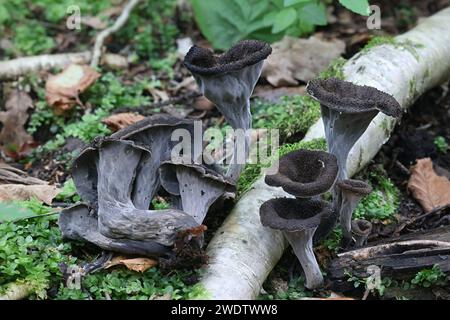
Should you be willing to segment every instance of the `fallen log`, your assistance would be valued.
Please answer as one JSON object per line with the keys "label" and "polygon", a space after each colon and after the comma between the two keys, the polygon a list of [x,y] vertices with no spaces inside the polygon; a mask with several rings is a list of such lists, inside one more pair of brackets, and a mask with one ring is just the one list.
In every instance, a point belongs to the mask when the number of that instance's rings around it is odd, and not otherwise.
{"label": "fallen log", "polygon": [[[260,177],[253,186],[250,191],[243,195],[224,223],[212,239],[207,249],[210,262],[205,268],[201,283],[212,299],[255,299],[259,294],[262,284],[283,253],[286,243],[280,232],[262,226],[259,219],[259,208],[262,203],[272,198],[288,195],[279,188],[269,187],[264,182],[264,177]],[[412,30],[395,38],[393,42],[373,47],[354,56],[342,67],[345,79],[360,85],[369,85],[394,96],[405,110],[422,94],[450,77],[450,18],[450,7],[424,20]],[[380,113],[372,122],[369,127],[350,152],[347,169],[350,176],[365,166],[388,139],[395,125],[395,120]],[[324,136],[321,119],[314,125],[306,136],[306,140]]]}
{"label": "fallen log", "polygon": [[328,269],[328,280],[332,282],[331,290],[340,291],[351,290],[352,284],[349,284],[348,279],[349,275],[360,278],[366,278],[374,274],[371,270],[375,267],[380,268],[380,277],[389,277],[401,280],[408,280],[412,277],[419,271],[425,268],[431,268],[437,264],[443,272],[450,272],[450,242],[446,242],[429,240],[410,240],[396,242],[363,248],[339,254],[337,258],[332,261]]}

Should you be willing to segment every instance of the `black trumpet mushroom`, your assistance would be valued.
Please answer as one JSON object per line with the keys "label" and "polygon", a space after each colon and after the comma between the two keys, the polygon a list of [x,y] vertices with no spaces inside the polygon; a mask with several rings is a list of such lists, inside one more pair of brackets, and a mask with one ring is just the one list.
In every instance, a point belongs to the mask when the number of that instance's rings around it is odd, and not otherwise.
{"label": "black trumpet mushroom", "polygon": [[303,269],[306,280],[305,286],[310,289],[315,289],[320,288],[323,284],[323,277],[319,266],[313,251],[313,236],[322,220],[328,216],[332,215],[332,209],[330,203],[320,200],[295,198],[277,198],[264,202],[260,208],[260,218],[262,225],[282,231],[292,247]]}
{"label": "black trumpet mushroom", "polygon": [[356,219],[358,220],[353,220],[351,223],[351,227],[353,236],[355,239],[355,246],[358,247],[365,245],[372,230],[372,224],[371,222],[364,219]]}
{"label": "black trumpet mushroom", "polygon": [[[162,161],[170,158],[170,152],[173,146],[177,142],[171,141],[171,135],[174,130],[179,129],[185,129],[191,132],[193,129],[193,122],[190,120],[180,119],[165,115],[155,115],[133,124],[111,135],[112,139],[122,139],[131,140],[141,144],[151,151],[151,155],[141,161],[137,170],[132,193],[132,199],[135,206],[140,209],[148,209],[151,201],[159,188],[159,167]],[[85,148],[74,161],[72,171],[72,175],[77,191],[82,199],[91,206],[96,207],[97,201],[98,165],[98,154],[96,144],[102,140],[96,138],[89,147]]]}
{"label": "black trumpet mushroom", "polygon": [[226,175],[236,182],[239,177],[249,153],[249,133],[248,131],[251,127],[250,98],[262,70],[263,62],[271,53],[271,49],[270,45],[264,42],[255,40],[243,40],[238,43],[221,55],[216,55],[209,49],[194,46],[190,49],[185,58],[184,64],[193,75],[203,95],[215,104],[219,110],[234,129],[240,129],[244,131],[245,137],[245,142],[244,159],[238,158],[236,144],[234,150],[232,160]]}
{"label": "black trumpet mushroom", "polygon": [[[271,186],[282,187],[284,191],[298,198],[319,198],[320,195],[330,190],[333,186],[336,180],[338,172],[338,166],[336,157],[328,152],[321,151],[300,149],[289,153],[279,159],[278,173],[271,175],[266,175],[265,182]],[[339,212],[334,210],[332,215],[328,215],[321,217],[323,219],[314,235],[314,242],[316,243],[327,235],[333,228],[336,222]]]}
{"label": "black trumpet mushroom", "polygon": [[351,232],[352,228],[352,217],[353,213],[362,197],[367,195],[372,192],[372,187],[364,181],[350,179],[346,179],[337,183],[337,185],[340,191],[342,201],[340,207],[340,211],[339,215],[343,234],[343,243],[344,247],[350,243],[352,236]]}
{"label": "black trumpet mushroom", "polygon": [[401,107],[394,97],[373,87],[356,85],[350,82],[333,78],[328,79],[314,79],[309,82],[307,86],[307,91],[309,95],[320,102],[322,118],[324,123],[325,134],[329,152],[333,154],[337,157],[339,168],[338,180],[343,180],[347,178],[347,161],[348,155],[351,149],[367,128],[375,116],[380,112],[392,117],[399,118],[402,113]]}
{"label": "black trumpet mushroom", "polygon": [[336,157],[328,152],[301,149],[296,151],[291,152],[280,158],[279,163],[279,168],[277,173],[272,175],[266,175],[265,182],[271,186],[282,187],[284,191],[299,198],[310,198],[327,192],[335,183],[338,171],[338,167]]}
{"label": "black trumpet mushroom", "polygon": [[[97,204],[90,215],[88,209],[83,209],[83,206],[77,206],[63,210],[60,216],[59,225],[65,238],[76,240],[80,237],[103,248],[130,254],[137,252],[153,256],[160,256],[164,248],[168,248],[173,245],[177,233],[199,226],[192,217],[184,212],[176,209],[156,210],[147,210],[136,208],[132,200],[133,187],[137,171],[141,163],[151,156],[150,151],[143,146],[131,141],[106,138],[97,141],[95,147],[88,147],[89,153],[82,153],[83,157],[92,156],[91,161],[97,170],[96,186],[97,194]],[[88,203],[84,208],[90,208]]]}
{"label": "black trumpet mushroom", "polygon": [[181,199],[181,209],[186,213],[192,216],[197,223],[202,223],[210,207],[218,198],[226,193],[235,191],[235,185],[228,179],[213,169],[201,164],[184,164],[174,163],[170,161],[166,161],[161,165],[160,170],[161,184],[163,188],[173,196],[179,196]]}

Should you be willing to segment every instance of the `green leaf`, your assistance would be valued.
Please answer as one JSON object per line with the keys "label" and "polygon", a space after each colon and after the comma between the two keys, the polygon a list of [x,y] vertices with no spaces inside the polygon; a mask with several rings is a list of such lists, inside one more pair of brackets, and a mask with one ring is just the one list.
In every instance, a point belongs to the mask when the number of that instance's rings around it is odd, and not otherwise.
{"label": "green leaf", "polygon": [[[197,23],[204,36],[209,40],[214,48],[223,50],[227,49],[240,40],[247,38],[256,38],[255,34],[268,27],[263,17],[274,8],[274,4],[269,0],[230,0],[226,1],[220,0],[192,0],[192,4],[195,17]],[[264,35],[259,37],[266,41]],[[270,32],[265,34],[270,37]]]}
{"label": "green leaf", "polygon": [[327,24],[327,20],[326,9],[324,5],[322,4],[314,3],[310,3],[301,7],[299,11],[299,20],[302,22],[307,22],[312,25],[319,25],[323,26]]}
{"label": "green leaf", "polygon": [[368,16],[369,14],[369,4],[368,0],[339,0],[340,4],[347,8],[348,9],[354,12],[364,16]]}
{"label": "green leaf", "polygon": [[36,215],[34,212],[27,208],[24,208],[18,205],[10,203],[0,203],[0,223],[8,222],[17,220],[31,217]]}
{"label": "green leaf", "polygon": [[275,17],[275,21],[272,28],[272,33],[277,33],[282,31],[286,29],[290,26],[296,21],[297,17],[297,13],[295,9],[293,8],[287,8],[277,13]]}
{"label": "green leaf", "polygon": [[286,7],[294,5],[301,3],[309,2],[312,0],[284,0],[284,6]]}

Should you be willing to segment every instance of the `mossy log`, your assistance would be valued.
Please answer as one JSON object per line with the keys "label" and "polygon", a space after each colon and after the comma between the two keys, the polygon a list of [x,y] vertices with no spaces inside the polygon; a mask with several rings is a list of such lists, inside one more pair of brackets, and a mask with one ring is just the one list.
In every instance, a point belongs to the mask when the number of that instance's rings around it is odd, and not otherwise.
{"label": "mossy log", "polygon": [[[201,283],[212,299],[255,299],[259,294],[262,284],[281,256],[287,243],[280,232],[263,227],[259,219],[259,208],[263,202],[275,197],[290,196],[279,188],[269,187],[264,182],[264,177],[261,177],[239,201],[226,220],[210,242],[207,251],[209,258]],[[345,79],[360,85],[367,85],[375,87],[394,96],[405,111],[424,92],[448,79],[450,74],[450,8],[447,8],[421,22],[417,27],[402,35],[395,37],[393,42],[381,44],[362,51],[349,60],[342,68]],[[380,148],[388,139],[395,125],[395,119],[379,114],[350,152],[347,168],[350,176],[362,168],[373,158]],[[310,130],[305,139],[319,138],[324,136],[321,119]]]}

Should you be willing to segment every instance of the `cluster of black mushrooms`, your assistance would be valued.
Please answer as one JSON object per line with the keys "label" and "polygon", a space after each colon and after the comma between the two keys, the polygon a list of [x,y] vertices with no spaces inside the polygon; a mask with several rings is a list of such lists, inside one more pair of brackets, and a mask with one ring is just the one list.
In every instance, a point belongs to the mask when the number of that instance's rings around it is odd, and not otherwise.
{"label": "cluster of black mushrooms", "polygon": [[[235,192],[235,185],[245,165],[235,160],[236,148],[228,166],[216,163],[208,166],[202,162],[202,151],[192,146],[184,150],[176,150],[179,142],[172,139],[175,130],[184,130],[194,135],[194,121],[165,115],[154,115],[106,137],[99,137],[80,152],[73,165],[72,176],[82,202],[62,211],[58,224],[65,239],[89,242],[109,251],[160,258],[168,258],[174,255],[174,244],[179,234],[192,231],[191,240],[201,247],[202,238],[198,231],[212,204],[220,198]],[[352,147],[379,111],[396,118],[401,115],[400,106],[393,97],[374,88],[335,79],[309,81],[307,92],[321,103],[321,110],[329,152],[300,150],[288,154],[280,159],[280,171],[276,174],[266,176],[266,183],[283,189],[296,197],[272,199],[263,204],[260,209],[262,225],[283,231],[299,259],[305,273],[307,288],[317,288],[322,285],[323,279],[312,249],[313,243],[325,237],[340,219],[345,242],[350,243],[353,234],[358,245],[363,244],[371,228],[367,221],[351,221],[352,213],[361,197],[371,192],[370,186],[364,182],[348,179],[346,168],[347,157]],[[221,55],[214,55],[211,50],[193,46],[185,58],[184,64],[191,71],[202,93],[213,102],[233,129],[243,129],[246,133],[244,150],[246,159],[249,152],[251,121],[250,98],[261,73],[263,62],[272,51],[268,44],[254,40],[243,40]],[[171,208],[156,211],[151,204],[153,198],[160,192],[170,198]],[[323,201],[320,196],[332,188],[333,204]],[[192,161],[183,161],[186,157]]]}
{"label": "cluster of black mushrooms", "polygon": [[[401,116],[401,107],[393,97],[372,87],[356,85],[347,81],[332,78],[328,79],[316,79],[309,82],[307,88],[308,94],[320,102],[322,119],[323,119],[328,152],[320,151],[298,150],[281,157],[279,161],[279,171],[275,174],[266,176],[265,181],[269,186],[281,187],[296,198],[276,198],[263,203],[260,209],[261,223],[265,226],[282,231],[293,249],[304,271],[307,289],[315,289],[323,286],[323,277],[313,251],[313,244],[326,237],[335,226],[336,222],[340,222],[343,237],[342,246],[347,247],[351,245],[354,238],[354,246],[361,246],[366,242],[372,228],[371,223],[363,219],[352,220],[352,215],[361,198],[369,194],[372,190],[371,186],[364,181],[349,179],[347,172],[347,159],[351,149],[367,128],[375,116],[380,112],[396,118]],[[331,190],[332,202],[323,201],[320,196]]]}

